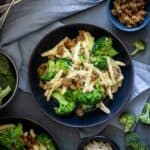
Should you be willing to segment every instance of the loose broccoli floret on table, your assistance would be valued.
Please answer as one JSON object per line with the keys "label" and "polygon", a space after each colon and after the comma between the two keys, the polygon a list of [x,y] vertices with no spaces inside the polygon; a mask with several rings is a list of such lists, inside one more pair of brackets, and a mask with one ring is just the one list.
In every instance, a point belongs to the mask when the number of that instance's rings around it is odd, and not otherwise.
{"label": "loose broccoli floret on table", "polygon": [[56,114],[61,115],[67,115],[71,114],[74,110],[76,106],[75,102],[71,100],[69,101],[67,101],[63,95],[59,92],[54,92],[52,95],[52,96],[59,104],[59,106],[54,108],[56,113]]}
{"label": "loose broccoli floret on table", "polygon": [[136,48],[134,50],[131,54],[131,56],[133,56],[140,52],[144,51],[146,47],[146,43],[144,41],[138,40],[133,42],[133,46]]}
{"label": "loose broccoli floret on table", "polygon": [[108,56],[112,57],[118,54],[118,52],[114,49],[112,43],[113,45],[112,39],[109,37],[102,37],[98,39],[97,39],[93,47],[92,52],[93,52],[95,56]]}
{"label": "loose broccoli floret on table", "polygon": [[150,103],[147,102],[145,105],[145,112],[141,113],[140,116],[140,120],[143,124],[150,125]]}
{"label": "loose broccoli floret on table", "polygon": [[0,105],[1,105],[3,100],[11,91],[11,90],[10,86],[8,86],[4,89],[3,90],[0,86]]}
{"label": "loose broccoli floret on table", "polygon": [[135,150],[148,150],[148,147],[145,143],[141,142],[137,134],[133,132],[130,132],[126,134],[125,137],[125,143],[126,149]]}
{"label": "loose broccoli floret on table", "polygon": [[124,113],[120,115],[119,118],[120,123],[123,125],[124,129],[124,131],[125,133],[131,131],[132,127],[136,124],[137,118],[137,117],[129,113]]}

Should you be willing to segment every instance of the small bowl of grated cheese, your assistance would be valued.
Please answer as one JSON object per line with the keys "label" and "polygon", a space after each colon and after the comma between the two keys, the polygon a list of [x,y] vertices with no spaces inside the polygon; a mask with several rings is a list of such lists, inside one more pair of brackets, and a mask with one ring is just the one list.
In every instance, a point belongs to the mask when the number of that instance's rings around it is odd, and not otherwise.
{"label": "small bowl of grated cheese", "polygon": [[77,150],[120,150],[116,143],[110,139],[106,137],[102,136],[94,136],[96,137],[88,138],[84,139],[80,144]]}

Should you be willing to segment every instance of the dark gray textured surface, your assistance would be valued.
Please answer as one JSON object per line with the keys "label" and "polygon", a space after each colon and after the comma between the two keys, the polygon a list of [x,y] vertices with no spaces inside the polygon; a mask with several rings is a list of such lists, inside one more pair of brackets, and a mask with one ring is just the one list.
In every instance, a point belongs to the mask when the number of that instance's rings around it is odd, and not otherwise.
{"label": "dark gray textured surface", "polygon": [[[78,130],[76,129],[71,128],[62,126],[50,120],[49,119],[43,112],[32,98],[31,96],[20,91],[19,90],[16,96],[12,102],[6,108],[0,112],[0,116],[4,117],[9,116],[15,116],[13,115],[20,117],[24,116],[25,117],[32,118],[40,122],[46,126],[46,127],[56,140],[57,137],[57,142],[60,146],[62,150],[75,150],[80,139],[79,138]],[[133,40],[140,39],[145,40],[148,44],[148,46],[146,47],[150,47],[150,25],[149,25],[141,31],[133,33],[126,33],[119,30],[114,27],[109,21],[106,15],[106,2],[104,2],[96,6],[96,7],[64,20],[62,21],[65,23],[89,23],[97,25],[105,28],[113,32],[121,38],[125,43],[129,49],[129,50],[133,49],[131,44]],[[150,48],[146,48],[148,49],[144,53],[137,55],[135,59],[136,59],[147,64],[150,64]]]}

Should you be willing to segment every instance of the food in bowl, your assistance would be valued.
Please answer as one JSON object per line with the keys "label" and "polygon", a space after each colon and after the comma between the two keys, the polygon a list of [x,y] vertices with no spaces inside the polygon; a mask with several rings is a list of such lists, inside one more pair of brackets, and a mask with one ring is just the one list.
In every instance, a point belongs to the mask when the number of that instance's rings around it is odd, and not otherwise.
{"label": "food in bowl", "polygon": [[36,134],[33,128],[28,131],[24,131],[23,127],[24,126],[20,123],[17,124],[6,124],[0,125],[0,148],[10,150],[54,150],[56,149],[54,144],[52,140],[47,134],[43,133]]}
{"label": "food in bowl", "polygon": [[15,89],[16,83],[16,75],[14,71],[14,68],[13,68],[11,63],[6,56],[1,53],[0,54],[0,105],[4,104],[4,103],[13,93]]}
{"label": "food in bowl", "polygon": [[58,43],[51,49],[42,53],[41,56],[48,60],[43,63],[37,68],[37,72],[39,77],[39,86],[45,91],[44,95],[49,102],[51,97],[59,103],[59,107],[54,107],[55,113],[58,115],[67,115],[71,114],[75,109],[77,116],[84,116],[85,112],[90,111],[96,108],[100,109],[109,115],[110,111],[104,103],[105,98],[108,97],[113,100],[113,93],[117,92],[119,88],[122,84],[124,77],[121,70],[121,66],[125,66],[126,65],[122,62],[114,59],[113,57],[119,53],[113,48],[113,42],[111,38],[106,36],[101,37],[96,40],[94,38],[90,33],[80,29],[78,36],[73,39],[66,37]]}
{"label": "food in bowl", "polygon": [[126,27],[130,28],[138,26],[138,25],[144,21],[144,17],[148,14],[147,13],[145,10],[146,5],[146,1],[144,0],[114,0],[113,2],[113,6],[111,11],[113,16],[117,17],[117,19],[118,19],[120,23],[124,24]]}
{"label": "food in bowl", "polygon": [[99,141],[97,141],[93,140],[93,141],[84,146],[83,150],[113,150],[112,146],[107,142]]}

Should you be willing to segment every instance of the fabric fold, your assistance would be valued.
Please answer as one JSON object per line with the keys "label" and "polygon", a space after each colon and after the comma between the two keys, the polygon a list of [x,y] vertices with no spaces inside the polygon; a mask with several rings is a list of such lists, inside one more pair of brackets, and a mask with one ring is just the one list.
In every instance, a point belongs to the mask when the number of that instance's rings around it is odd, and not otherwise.
{"label": "fabric fold", "polygon": [[34,0],[24,0],[26,1],[22,1],[11,9],[10,13],[3,27],[2,32],[1,45],[7,45],[13,43],[13,42],[22,38],[34,32],[39,30],[56,21],[63,18],[79,12],[94,6],[103,0],[62,0]]}

